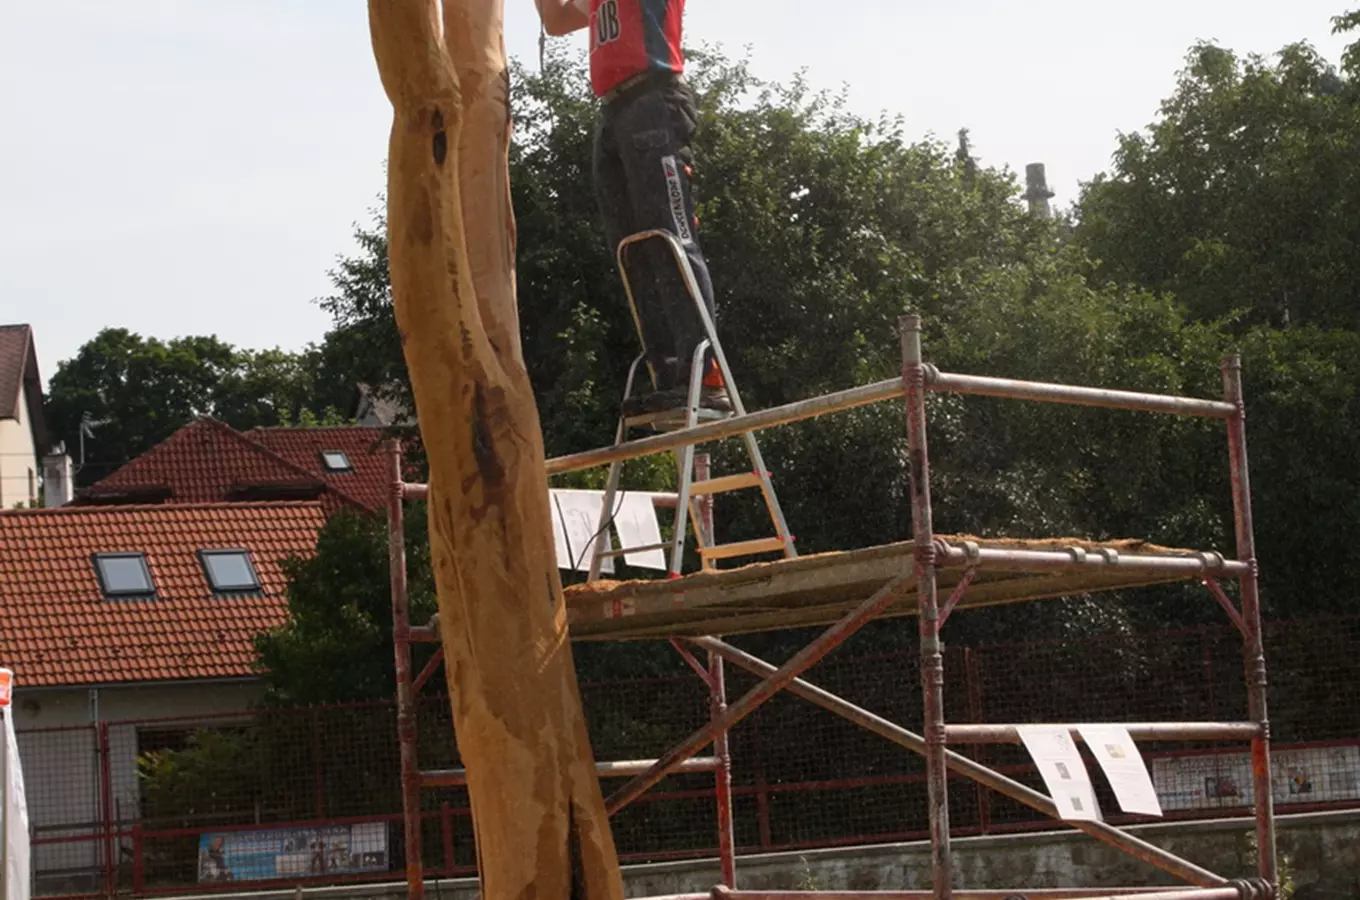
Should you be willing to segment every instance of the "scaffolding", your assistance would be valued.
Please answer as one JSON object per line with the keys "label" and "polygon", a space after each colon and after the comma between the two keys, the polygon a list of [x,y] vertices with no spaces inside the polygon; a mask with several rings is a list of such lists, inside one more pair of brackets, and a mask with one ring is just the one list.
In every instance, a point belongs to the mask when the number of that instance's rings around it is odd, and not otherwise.
{"label": "scaffolding", "polygon": [[[1276,896],[1277,872],[1264,654],[1250,496],[1240,359],[1222,360],[1223,399],[1214,400],[946,373],[923,361],[919,317],[901,318],[902,377],[630,442],[548,460],[548,474],[566,473],[741,435],[864,405],[902,398],[905,402],[913,531],[911,540],[887,546],[699,572],[670,580],[589,583],[568,588],[566,602],[572,640],[668,639],[709,688],[711,717],[705,725],[656,760],[598,764],[600,776],[630,778],[606,798],[612,816],[673,772],[714,772],[721,882],[712,892],[713,900],[853,900],[999,900],[1012,897],[1081,898],[1137,893],[1142,900],[1264,900]],[[965,889],[955,886],[950,837],[947,775],[963,776],[1057,820],[1060,812],[1048,796],[949,748],[1019,741],[1022,724],[950,724],[944,720],[941,630],[956,609],[1177,581],[1201,582],[1243,636],[1248,713],[1243,721],[1118,723],[1136,741],[1242,741],[1251,745],[1258,877],[1233,879],[1218,875],[1103,820],[1063,822],[1186,883],[1184,888]],[[1216,419],[1226,423],[1237,554],[1164,548],[1128,541],[985,540],[936,534],[933,530],[926,397],[933,391]],[[727,733],[781,690],[790,692],[926,759],[932,890],[883,892],[768,892],[737,889]],[[920,734],[886,720],[804,680],[808,669],[874,618],[908,615],[918,617],[924,714]],[[413,900],[424,896],[419,827],[421,788],[464,783],[462,771],[420,772],[416,758],[414,696],[439,665],[439,654],[413,679],[410,644],[439,641],[437,624],[411,626],[406,595],[402,501],[426,497],[426,485],[403,483],[399,447],[393,446],[389,530],[408,887]],[[782,665],[772,665],[714,636],[825,624],[825,630]],[[724,662],[746,670],[761,680],[729,705],[725,698]],[[1240,606],[1221,586],[1224,580],[1237,581]],[[1078,738],[1079,723],[1056,723]],[[713,756],[697,755],[711,745]]]}

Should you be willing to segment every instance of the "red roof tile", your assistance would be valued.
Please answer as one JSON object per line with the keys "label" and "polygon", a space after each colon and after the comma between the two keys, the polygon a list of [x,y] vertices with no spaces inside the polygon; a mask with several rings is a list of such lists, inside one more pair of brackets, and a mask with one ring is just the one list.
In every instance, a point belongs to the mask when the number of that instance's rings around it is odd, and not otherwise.
{"label": "red roof tile", "polygon": [[[375,511],[384,508],[390,479],[382,452],[383,428],[358,426],[327,428],[258,428],[244,434],[210,417],[203,417],[179,430],[169,438],[82,492],[77,504],[131,502],[208,503],[258,499],[278,499],[279,492],[291,492],[290,498],[319,498],[328,515],[346,506]],[[323,467],[321,453],[330,450],[343,450],[352,465],[351,472],[330,472]]]}
{"label": "red roof tile", "polygon": [[[62,686],[251,676],[256,674],[253,635],[286,621],[284,562],[288,557],[312,554],[324,516],[319,502],[164,506],[80,507],[0,513],[0,666],[15,669],[20,685]],[[144,552],[156,592],[154,600],[104,600],[93,561],[95,553]],[[261,592],[250,596],[214,596],[197,555],[198,549],[248,549],[260,580]]]}
{"label": "red roof tile", "polygon": [[[382,427],[362,426],[341,426],[314,428],[255,428],[246,433],[247,437],[267,447],[299,468],[304,469],[323,479],[332,490],[351,498],[370,510],[384,509],[391,481],[389,462],[383,451],[385,432]],[[322,455],[325,451],[343,451],[352,466],[351,472],[332,472],[323,467]]]}
{"label": "red roof tile", "polygon": [[20,405],[26,403],[30,423],[39,455],[47,452],[46,422],[43,413],[42,393],[32,329],[27,325],[0,325],[0,420],[17,418]]}

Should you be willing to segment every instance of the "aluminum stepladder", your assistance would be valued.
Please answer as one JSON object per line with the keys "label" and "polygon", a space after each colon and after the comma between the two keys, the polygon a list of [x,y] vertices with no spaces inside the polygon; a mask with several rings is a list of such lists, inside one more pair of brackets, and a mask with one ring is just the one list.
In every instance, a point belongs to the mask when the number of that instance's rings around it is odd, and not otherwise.
{"label": "aluminum stepladder", "polygon": [[[598,580],[604,559],[650,550],[669,551],[668,575],[673,578],[681,574],[688,527],[692,523],[703,569],[716,569],[716,561],[779,551],[787,558],[797,557],[796,548],[753,431],[741,435],[751,466],[750,472],[694,480],[695,444],[687,444],[676,451],[678,471],[677,502],[672,539],[655,545],[617,549],[612,546],[610,531],[623,462],[611,462],[588,580]],[[662,412],[628,416],[621,411],[614,445],[625,443],[635,427],[667,432],[682,431],[702,423],[746,414],[744,406],[684,247],[676,236],[665,230],[648,230],[623,238],[617,248],[616,261],[640,344],[645,348],[630,366],[623,398],[624,407],[633,395],[639,369],[646,361],[646,343],[627,270],[626,253],[629,247],[647,240],[661,240],[668,248],[682,276],[685,288],[699,315],[706,336],[693,351],[686,407]],[[771,519],[775,536],[720,545],[700,527],[699,498],[747,488],[759,488]],[[700,407],[706,352],[712,350],[733,408],[732,413]]]}

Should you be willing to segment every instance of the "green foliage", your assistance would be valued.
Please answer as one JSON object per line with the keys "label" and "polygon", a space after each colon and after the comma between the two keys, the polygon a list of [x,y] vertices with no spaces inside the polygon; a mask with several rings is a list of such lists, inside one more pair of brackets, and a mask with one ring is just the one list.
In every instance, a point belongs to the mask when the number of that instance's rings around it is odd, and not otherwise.
{"label": "green foliage", "polygon": [[[1086,184],[1078,209],[1078,237],[1097,261],[1098,277],[1176,294],[1194,318],[1209,320],[1230,317],[1241,323],[1360,328],[1360,310],[1351,299],[1360,291],[1360,269],[1353,264],[1360,241],[1360,215],[1351,199],[1360,189],[1360,168],[1354,163],[1360,143],[1360,85],[1356,43],[1348,48],[1340,74],[1306,44],[1288,45],[1270,60],[1203,43],[1193,47],[1174,94],[1162,104],[1160,118],[1146,129],[1121,137],[1113,171]],[[1334,20],[1338,33],[1356,28],[1360,14],[1350,13]]]}
{"label": "green foliage", "polygon": [[54,433],[74,456],[80,443],[80,423],[85,414],[101,422],[85,445],[85,465],[77,477],[82,486],[96,481],[142,453],[200,415],[212,415],[241,430],[313,417],[326,421],[344,421],[337,408],[351,403],[323,386],[328,382],[318,378],[321,352],[313,348],[299,352],[241,350],[210,336],[184,337],[164,341],[109,327],[81,347],[75,358],[61,362],[48,387],[47,414]]}
{"label": "green foliage", "polygon": [[[321,530],[315,555],[287,563],[289,621],[255,639],[266,688],[266,704],[277,706],[343,702],[391,697],[395,688],[392,655],[392,619],[386,522],[380,517],[344,509],[332,517]],[[428,620],[435,610],[424,503],[408,505],[406,518],[408,591],[411,621],[418,624]],[[418,666],[428,655],[428,649],[416,654]]]}

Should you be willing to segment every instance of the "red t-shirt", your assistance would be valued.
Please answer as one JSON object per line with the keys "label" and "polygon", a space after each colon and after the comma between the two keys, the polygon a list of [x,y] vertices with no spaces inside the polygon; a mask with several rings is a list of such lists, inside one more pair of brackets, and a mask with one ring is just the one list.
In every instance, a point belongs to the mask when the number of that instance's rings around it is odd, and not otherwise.
{"label": "red t-shirt", "polygon": [[630,77],[649,71],[683,72],[684,64],[681,42],[684,0],[575,0],[579,8],[588,12],[590,20],[590,64],[592,87],[597,96],[602,96]]}

